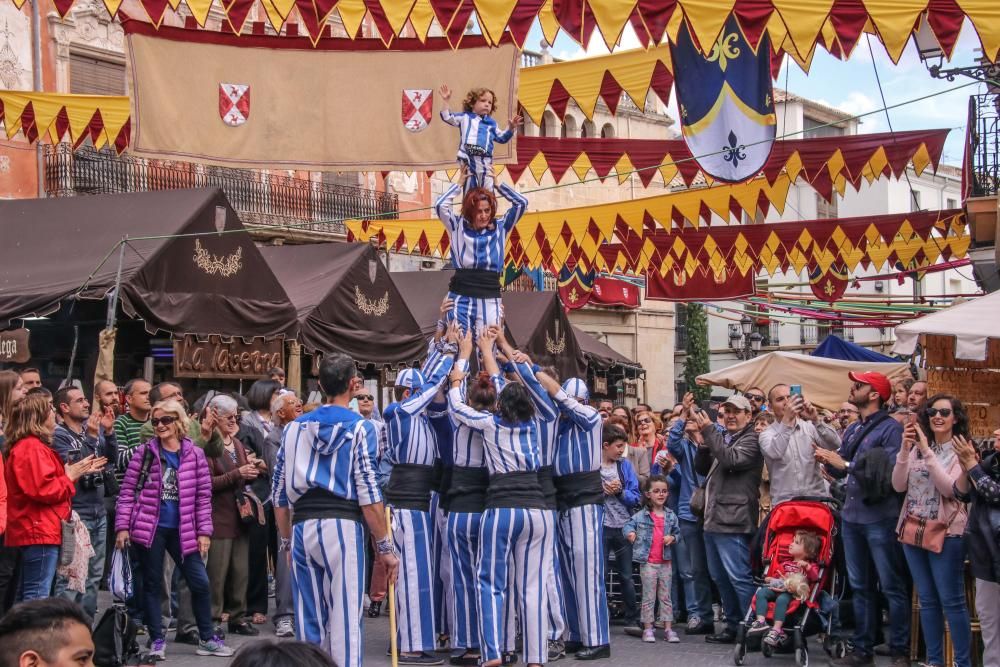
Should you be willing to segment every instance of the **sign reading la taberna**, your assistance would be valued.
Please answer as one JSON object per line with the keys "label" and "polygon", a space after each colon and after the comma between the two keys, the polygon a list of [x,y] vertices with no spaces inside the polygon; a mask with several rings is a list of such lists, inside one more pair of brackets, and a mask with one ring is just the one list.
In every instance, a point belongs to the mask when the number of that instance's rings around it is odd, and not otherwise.
{"label": "sign reading la taberna", "polygon": [[186,335],[181,338],[174,338],[174,377],[209,378],[258,378],[264,376],[270,368],[283,366],[283,338],[265,339],[257,337],[248,342],[240,338],[228,339],[215,335],[209,336],[207,340],[199,340],[195,335]]}
{"label": "sign reading la taberna", "polygon": [[0,363],[25,363],[29,361],[31,357],[29,346],[29,330],[25,328],[13,329],[15,330],[0,331]]}
{"label": "sign reading la taberna", "polygon": [[756,176],[767,161],[776,135],[776,124],[770,66],[771,50],[769,38],[766,33],[762,35],[755,50],[747,41],[734,17],[730,15],[707,57],[697,48],[686,24],[682,24],[676,44],[671,47],[677,99],[680,112],[683,138],[702,170],[717,180],[728,182],[742,182]]}

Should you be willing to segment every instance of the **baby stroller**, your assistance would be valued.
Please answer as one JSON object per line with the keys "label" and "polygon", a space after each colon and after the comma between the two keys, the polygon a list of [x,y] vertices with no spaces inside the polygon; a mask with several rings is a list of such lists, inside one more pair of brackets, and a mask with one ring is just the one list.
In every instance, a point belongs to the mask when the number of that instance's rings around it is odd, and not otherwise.
{"label": "baby stroller", "polygon": [[[833,657],[842,657],[846,651],[846,644],[841,640],[833,637],[831,631],[832,619],[828,616],[824,619],[819,606],[821,592],[833,590],[833,548],[837,519],[835,512],[839,505],[835,499],[819,497],[800,497],[777,504],[768,517],[763,532],[761,576],[755,580],[760,587],[766,578],[782,578],[782,564],[789,559],[788,548],[798,530],[808,530],[820,536],[821,546],[817,563],[819,567],[819,578],[810,588],[809,595],[805,600],[793,599],[788,607],[784,628],[789,640],[776,648],[747,636],[747,630],[756,617],[754,596],[746,615],[739,627],[733,657],[736,666],[743,666],[747,651],[759,647],[763,655],[769,658],[775,652],[794,652],[797,665],[807,667],[809,663],[809,652],[806,638],[822,632],[826,635],[823,648]],[[772,622],[773,606],[772,602],[768,607],[767,620]]]}

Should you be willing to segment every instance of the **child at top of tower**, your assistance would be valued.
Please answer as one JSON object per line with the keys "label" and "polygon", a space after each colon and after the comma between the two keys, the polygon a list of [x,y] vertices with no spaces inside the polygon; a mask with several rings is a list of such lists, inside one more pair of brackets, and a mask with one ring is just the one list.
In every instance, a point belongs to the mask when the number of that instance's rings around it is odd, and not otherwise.
{"label": "child at top of tower", "polygon": [[467,168],[468,174],[463,184],[463,194],[474,188],[481,187],[493,192],[494,186],[493,159],[493,143],[506,144],[514,135],[514,127],[522,122],[522,115],[516,114],[511,117],[507,128],[502,133],[492,115],[496,107],[496,94],[487,88],[472,88],[463,99],[463,112],[452,112],[448,106],[452,93],[448,85],[442,85],[438,91],[444,103],[440,115],[443,121],[460,129],[460,139],[457,155],[458,164]]}

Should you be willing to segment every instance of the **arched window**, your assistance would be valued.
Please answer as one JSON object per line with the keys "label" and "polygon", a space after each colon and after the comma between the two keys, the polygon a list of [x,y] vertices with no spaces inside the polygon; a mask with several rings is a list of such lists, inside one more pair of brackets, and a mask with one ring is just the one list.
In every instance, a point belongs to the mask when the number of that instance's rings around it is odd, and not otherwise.
{"label": "arched window", "polygon": [[564,119],[561,134],[561,138],[574,138],[578,136],[577,122],[575,118],[567,114]]}
{"label": "arched window", "polygon": [[553,112],[549,111],[545,111],[543,115],[540,131],[541,136],[546,137],[555,137],[559,136],[560,130],[560,125],[557,118]]}
{"label": "arched window", "polygon": [[585,120],[582,125],[581,134],[581,138],[593,138],[597,137],[597,133],[595,124],[590,120]]}
{"label": "arched window", "polygon": [[607,123],[602,126],[601,131],[601,138],[615,138],[615,128],[611,123]]}

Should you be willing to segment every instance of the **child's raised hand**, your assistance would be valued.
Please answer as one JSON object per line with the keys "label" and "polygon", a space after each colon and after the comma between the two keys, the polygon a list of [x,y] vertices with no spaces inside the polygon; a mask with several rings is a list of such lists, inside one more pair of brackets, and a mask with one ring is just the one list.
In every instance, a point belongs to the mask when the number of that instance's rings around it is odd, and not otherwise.
{"label": "child's raised hand", "polygon": [[446,84],[442,84],[439,88],[439,93],[443,100],[447,102],[451,98],[452,92],[450,88]]}
{"label": "child's raised hand", "polygon": [[523,117],[521,114],[517,113],[509,119],[509,124],[511,128],[521,125],[523,122]]}

